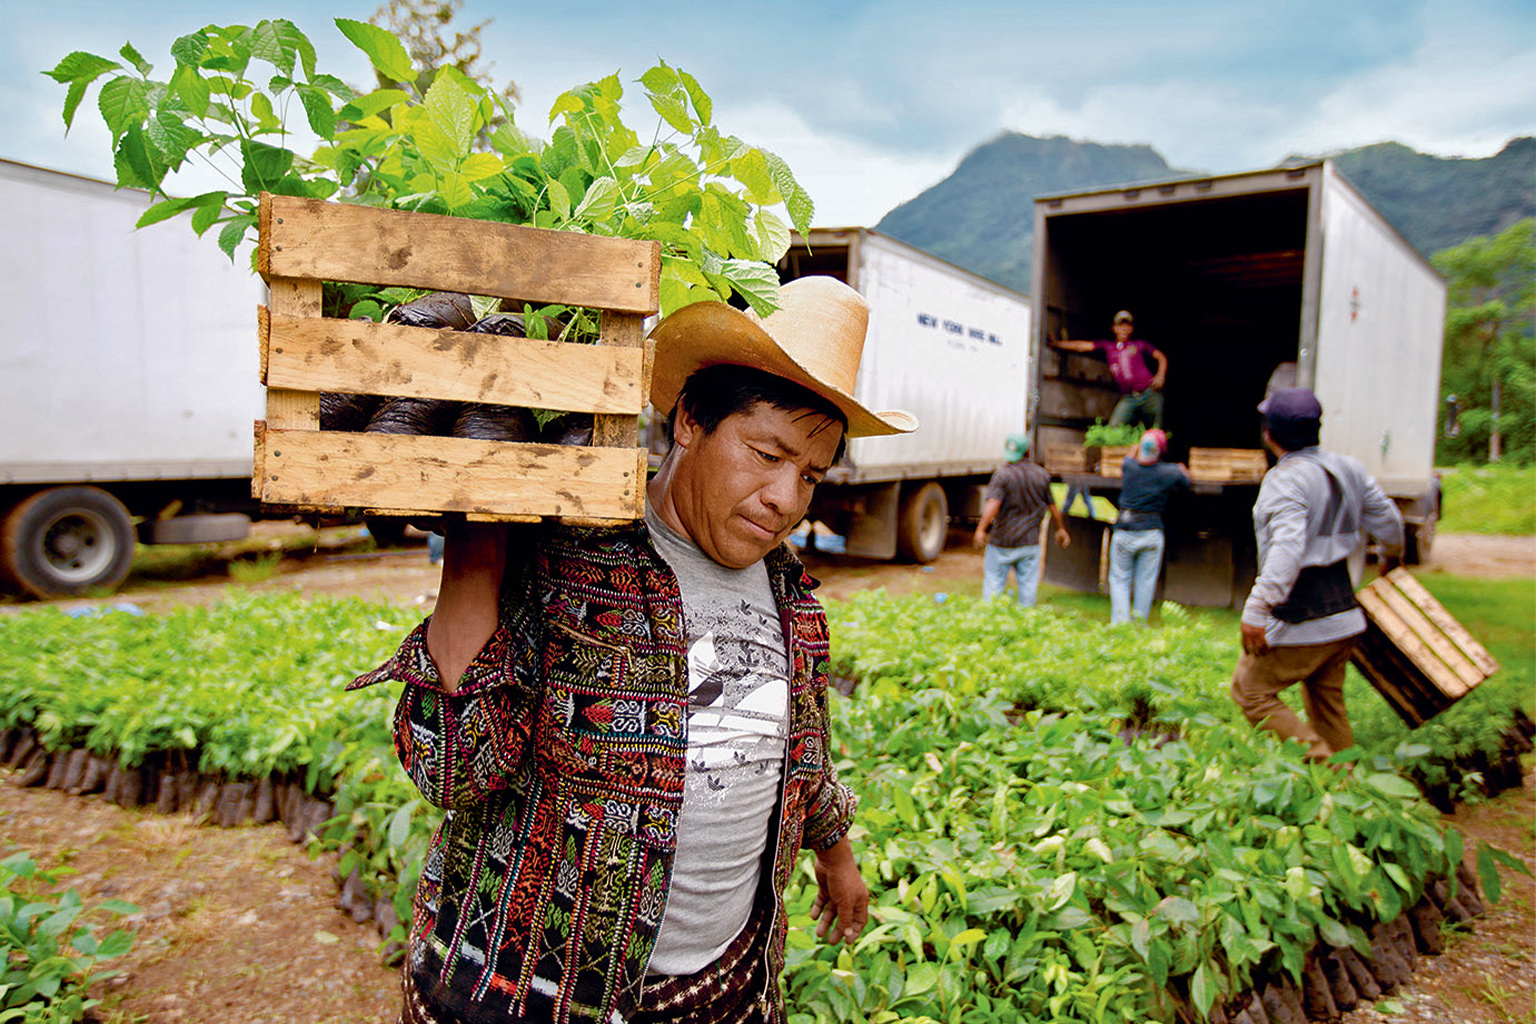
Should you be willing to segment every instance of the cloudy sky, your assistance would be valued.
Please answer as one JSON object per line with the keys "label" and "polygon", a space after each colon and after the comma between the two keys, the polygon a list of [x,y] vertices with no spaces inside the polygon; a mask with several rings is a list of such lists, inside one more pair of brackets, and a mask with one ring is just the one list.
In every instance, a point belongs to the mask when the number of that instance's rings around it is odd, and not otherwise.
{"label": "cloudy sky", "polygon": [[[693,73],[715,100],[715,121],[725,130],[784,155],[818,204],[818,224],[873,224],[889,209],[946,176],[968,151],[1005,130],[1114,143],[1149,143],[1176,167],[1220,173],[1267,166],[1293,153],[1315,154],[1391,139],[1440,156],[1491,156],[1512,136],[1536,133],[1536,4],[1523,0],[1299,0],[1260,3],[1237,0],[1012,0],[867,0],[778,0],[772,3],[576,0],[521,3],[466,0],[459,23],[493,19],[483,36],[498,82],[511,78],[521,88],[520,126],[543,135],[552,99],[567,88],[616,71],[631,81],[660,57]],[[227,0],[0,0],[0,157],[101,177],[112,177],[106,132],[93,106],[83,109],[67,139],[60,115],[65,89],[39,73],[74,49],[112,56],[126,39],[164,69],[172,39],[203,24],[251,24],[263,17],[289,17],[317,44],[321,68],[357,84],[368,80],[366,59],[333,28],[332,17],[366,18],[378,8],[374,0],[244,3]]]}

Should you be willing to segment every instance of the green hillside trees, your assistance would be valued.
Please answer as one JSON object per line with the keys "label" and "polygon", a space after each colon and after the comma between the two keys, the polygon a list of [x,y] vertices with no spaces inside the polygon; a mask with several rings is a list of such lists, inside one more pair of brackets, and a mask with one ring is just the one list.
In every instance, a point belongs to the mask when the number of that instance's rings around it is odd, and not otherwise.
{"label": "green hillside trees", "polygon": [[1433,264],[1446,278],[1449,287],[1442,369],[1442,420],[1437,458],[1443,462],[1510,460],[1524,465],[1536,460],[1536,219],[1525,218],[1493,236],[1479,236],[1436,253]]}

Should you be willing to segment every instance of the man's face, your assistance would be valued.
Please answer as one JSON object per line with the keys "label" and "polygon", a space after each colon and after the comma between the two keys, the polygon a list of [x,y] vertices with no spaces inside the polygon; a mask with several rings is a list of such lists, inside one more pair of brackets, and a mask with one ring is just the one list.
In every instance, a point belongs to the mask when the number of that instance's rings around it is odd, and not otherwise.
{"label": "man's face", "polygon": [[675,463],[658,511],[665,522],[684,533],[711,559],[729,568],[743,568],[757,562],[781,543],[806,514],[815,486],[829,469],[841,439],[842,425],[810,410],[785,411],[762,403],[728,417],[708,436],[684,408],[679,408],[674,425]]}
{"label": "man's face", "polygon": [[1133,323],[1121,320],[1113,324],[1113,331],[1118,341],[1125,342],[1130,340],[1133,330]]}

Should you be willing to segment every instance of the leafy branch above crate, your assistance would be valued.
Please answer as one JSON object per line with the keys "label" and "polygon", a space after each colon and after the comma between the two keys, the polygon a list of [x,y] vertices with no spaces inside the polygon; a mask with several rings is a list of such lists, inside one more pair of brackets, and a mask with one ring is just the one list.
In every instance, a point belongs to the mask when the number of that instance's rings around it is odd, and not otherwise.
{"label": "leafy branch above crate", "polygon": [[[646,143],[620,116],[624,87],[616,74],[572,89],[555,99],[547,120],[555,126],[547,143],[517,127],[508,101],[451,66],[439,67],[424,91],[401,42],[382,28],[336,18],[336,29],[366,54],[382,76],[402,86],[358,94],[341,79],[318,70],[315,47],[293,22],[277,18],[246,26],[207,26],[177,38],[170,48],[175,67],[164,80],[154,79],[154,66],[127,43],[119,61],[76,50],[47,73],[68,88],[62,115],[68,127],[91,85],[102,78],[98,107],[111,134],[118,184],[168,196],[143,214],[141,227],[187,212],[199,235],[219,226],[218,243],[230,256],[258,230],[260,193],[319,199],[661,243],[658,303],[663,314],[699,299],[741,297],[761,315],[776,309],[778,281],[772,267],[790,245],[790,225],[808,231],[815,206],[781,157],[724,133],[714,124],[711,98],[690,74],[661,60],[638,79],[660,121],[655,137]],[[214,166],[233,184],[227,189],[171,199],[165,191],[168,176],[195,161]],[[285,118],[300,109],[317,144],[307,158],[293,148],[304,132]]]}

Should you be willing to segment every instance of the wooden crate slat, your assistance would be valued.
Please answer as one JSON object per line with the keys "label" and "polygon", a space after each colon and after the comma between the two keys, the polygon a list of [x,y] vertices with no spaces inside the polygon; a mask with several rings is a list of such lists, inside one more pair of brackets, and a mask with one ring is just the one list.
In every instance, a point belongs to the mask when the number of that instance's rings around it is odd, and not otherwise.
{"label": "wooden crate slat", "polygon": [[260,242],[257,255],[259,272],[266,278],[299,278],[403,286],[606,309],[645,315],[658,310],[660,253],[657,242],[609,238],[438,215],[397,211],[314,199],[262,194],[259,210]]}
{"label": "wooden crate slat", "polygon": [[1368,624],[1366,633],[1359,639],[1351,652],[1351,662],[1410,728],[1416,728],[1450,704],[1443,694],[1426,694],[1414,682],[1422,678],[1374,624]]}
{"label": "wooden crate slat", "polygon": [[262,495],[262,485],[265,475],[265,437],[267,425],[265,420],[256,420],[254,426],[253,469],[251,483],[251,497],[259,501]]}
{"label": "wooden crate slat", "polygon": [[[644,364],[647,356],[643,317],[605,311],[601,316],[599,348],[616,352],[632,352]],[[592,442],[593,446],[632,447],[639,443],[638,423],[634,415],[626,416],[600,415],[594,417]],[[641,405],[648,399],[648,394],[642,394]]]}
{"label": "wooden crate slat", "polygon": [[1460,623],[1456,621],[1422,584],[1403,568],[1397,568],[1388,574],[1387,578],[1430,618],[1486,676],[1498,671],[1500,664]]}
{"label": "wooden crate slat", "polygon": [[267,318],[269,335],[265,343],[268,387],[469,401],[557,410],[625,414],[632,420],[643,408],[641,379],[642,351],[598,345],[582,345],[350,320],[273,315]]}
{"label": "wooden crate slat", "polygon": [[643,514],[644,450],[519,444],[471,439],[333,432],[277,430],[267,425],[261,500],[281,504],[449,511],[632,520]]}
{"label": "wooden crate slat", "polygon": [[[319,397],[317,393],[270,387],[267,393],[266,421],[269,427],[287,429],[317,429],[319,421]],[[268,280],[269,292],[269,314],[318,317],[321,310],[321,285],[319,281],[272,278]],[[258,322],[262,316],[258,309]]]}
{"label": "wooden crate slat", "polygon": [[1412,662],[1416,667],[1447,695],[1457,697],[1465,693],[1468,688],[1446,664],[1439,659],[1433,652],[1380,596],[1369,588],[1364,588],[1356,595],[1363,609],[1382,631]]}
{"label": "wooden crate slat", "polygon": [[1102,446],[1099,450],[1098,475],[1110,478],[1122,478],[1122,463],[1125,457],[1129,455],[1135,450],[1135,446]]}
{"label": "wooden crate slat", "polygon": [[1410,725],[1416,727],[1452,705],[1458,699],[1448,695],[1429,677],[1369,618],[1366,632],[1357,642],[1351,654],[1352,661]]}
{"label": "wooden crate slat", "polygon": [[1192,447],[1189,452],[1188,465],[1192,479],[1202,482],[1256,482],[1261,480],[1267,468],[1263,450],[1257,449],[1206,448]]}
{"label": "wooden crate slat", "polygon": [[1423,642],[1454,672],[1467,688],[1480,684],[1484,676],[1424,614],[1388,580],[1378,579],[1372,583],[1369,589],[1378,594],[1386,603]]}
{"label": "wooden crate slat", "polygon": [[1409,727],[1414,728],[1422,724],[1424,720],[1421,714],[1417,711],[1416,704],[1397,690],[1390,669],[1380,666],[1375,659],[1375,652],[1366,638],[1362,637],[1351,651],[1351,662],[1360,673]]}
{"label": "wooden crate slat", "polygon": [[1045,450],[1045,466],[1051,473],[1087,473],[1096,471],[1098,461],[1099,449],[1066,442],[1047,442]]}

